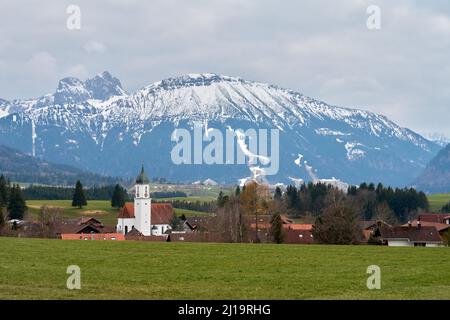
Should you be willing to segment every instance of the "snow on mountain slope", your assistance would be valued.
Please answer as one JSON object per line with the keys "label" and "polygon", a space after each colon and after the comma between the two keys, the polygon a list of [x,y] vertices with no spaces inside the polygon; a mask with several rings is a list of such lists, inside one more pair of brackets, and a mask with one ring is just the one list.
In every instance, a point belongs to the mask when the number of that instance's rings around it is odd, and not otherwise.
{"label": "snow on mountain slope", "polygon": [[0,118],[5,117],[10,114],[10,105],[9,101],[2,99],[0,99]]}
{"label": "snow on mountain slope", "polygon": [[[223,130],[229,126],[236,128],[277,128],[281,131],[280,146],[281,157],[286,158],[286,166],[281,168],[278,178],[285,181],[296,174],[303,178],[304,174],[289,164],[300,152],[321,173],[354,182],[361,180],[391,181],[395,183],[406,183],[413,171],[420,171],[437,151],[437,146],[409,129],[400,127],[385,117],[368,111],[332,106],[294,91],[267,84],[214,74],[190,74],[159,81],[130,94],[123,90],[119,80],[106,72],[83,82],[75,78],[66,78],[61,80],[55,93],[35,99],[6,102],[0,101],[0,142],[21,141],[25,152],[28,147],[28,132],[32,121],[36,127],[37,137],[37,153],[61,162],[83,166],[100,173],[131,174],[135,172],[129,163],[124,163],[126,157],[113,152],[117,150],[126,154],[134,151],[142,160],[132,158],[133,163],[144,160],[161,162],[163,158],[169,168],[152,165],[170,178],[186,180],[192,172],[188,167],[170,167],[170,133],[177,127],[191,128],[193,121],[200,121],[206,125]],[[223,177],[221,168],[210,166],[198,169],[196,181],[206,176],[220,182],[239,177]],[[168,154],[155,154],[153,149],[156,142],[160,151]],[[11,118],[14,113],[16,121]]]}

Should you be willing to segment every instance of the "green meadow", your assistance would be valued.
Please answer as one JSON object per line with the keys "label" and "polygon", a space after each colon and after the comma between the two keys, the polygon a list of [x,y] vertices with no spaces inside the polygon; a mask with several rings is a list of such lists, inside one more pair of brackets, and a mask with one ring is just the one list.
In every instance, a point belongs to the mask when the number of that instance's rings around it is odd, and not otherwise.
{"label": "green meadow", "polygon": [[[0,299],[450,299],[450,248],[398,248],[369,246],[279,245],[226,244],[204,243],[175,243],[95,241],[69,241],[41,239],[0,238]],[[69,265],[78,265],[81,270],[81,290],[70,290],[65,286],[69,276],[66,272]],[[367,267],[371,265],[378,265],[381,269],[381,290],[369,290],[366,285],[368,276]]]}
{"label": "green meadow", "polygon": [[436,194],[428,196],[428,198],[430,205],[430,210],[433,212],[439,212],[444,205],[450,202],[450,193],[446,193],[448,194]]}
{"label": "green meadow", "polygon": [[[110,201],[98,200],[92,200],[88,201],[88,205],[80,209],[71,206],[71,200],[28,200],[27,205],[29,210],[28,214],[35,217],[41,206],[46,205],[52,207],[59,207],[62,211],[62,216],[66,218],[93,217],[97,218],[105,224],[113,226],[117,224],[117,217],[120,211],[111,207]],[[208,213],[184,209],[175,208],[175,213],[179,216],[183,214],[188,217],[194,216],[204,215]],[[183,198],[189,201],[197,201],[197,197],[192,198]]]}

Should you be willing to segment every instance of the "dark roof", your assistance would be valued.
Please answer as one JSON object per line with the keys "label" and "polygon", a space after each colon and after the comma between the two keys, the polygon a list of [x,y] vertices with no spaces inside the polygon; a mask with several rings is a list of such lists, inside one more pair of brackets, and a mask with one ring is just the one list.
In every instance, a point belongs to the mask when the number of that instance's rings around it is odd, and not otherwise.
{"label": "dark roof", "polygon": [[300,230],[292,229],[286,228],[288,229],[284,229],[284,243],[289,244],[311,244],[315,243],[315,241],[311,231],[309,230]]}
{"label": "dark roof", "polygon": [[145,236],[140,232],[136,229],[134,228],[124,236],[126,240],[145,241],[168,241],[169,238],[168,235],[154,236],[156,235],[146,236]]}
{"label": "dark roof", "polygon": [[143,236],[143,235],[140,231],[135,228],[131,228],[133,229],[126,234],[127,237],[138,236]]}
{"label": "dark roof", "polygon": [[391,226],[390,225],[382,220],[368,220],[364,221],[361,221],[359,222],[361,229],[366,230],[371,230],[376,228],[382,225],[389,226]]}
{"label": "dark roof", "polygon": [[96,226],[87,224],[80,225],[78,224],[63,224],[59,229],[57,233],[62,234],[69,234],[90,233],[102,233],[101,229]]}
{"label": "dark roof", "polygon": [[93,217],[83,217],[77,222],[80,224],[97,224],[101,225],[103,223],[97,219]]}
{"label": "dark roof", "polygon": [[380,228],[381,238],[386,239],[407,239],[414,242],[441,242],[442,240],[436,227],[432,226],[423,226],[419,227],[409,226],[396,226],[391,228],[383,226]]}
{"label": "dark roof", "polygon": [[[151,224],[170,224],[173,217],[174,212],[173,207],[171,203],[151,203]],[[120,212],[118,218],[126,219],[127,218],[135,218],[134,207],[134,203],[126,203]]]}
{"label": "dark roof", "polygon": [[142,165],[141,171],[139,175],[137,176],[136,180],[136,184],[148,184],[150,182],[144,170],[144,166]]}
{"label": "dark roof", "polygon": [[444,219],[449,215],[447,214],[422,214],[418,216],[418,220],[423,221],[429,222],[444,223]]}
{"label": "dark roof", "polygon": [[112,233],[116,232],[115,227],[105,226],[100,221],[95,218],[89,217],[83,217],[77,220],[67,220],[62,222],[58,229],[57,234],[61,234],[63,233],[67,234],[88,233]]}
{"label": "dark roof", "polygon": [[190,217],[187,217],[187,220],[186,220],[190,225],[192,227],[196,229],[208,229],[214,225],[213,220],[214,218],[210,216],[194,216]]}
{"label": "dark roof", "polygon": [[[439,232],[444,231],[448,229],[450,229],[450,225],[441,223],[424,221],[420,221],[421,226],[423,227],[432,226],[436,228]],[[419,221],[415,220],[411,222],[411,224],[413,227],[417,227],[418,222]],[[403,226],[408,226],[408,224],[404,224]]]}

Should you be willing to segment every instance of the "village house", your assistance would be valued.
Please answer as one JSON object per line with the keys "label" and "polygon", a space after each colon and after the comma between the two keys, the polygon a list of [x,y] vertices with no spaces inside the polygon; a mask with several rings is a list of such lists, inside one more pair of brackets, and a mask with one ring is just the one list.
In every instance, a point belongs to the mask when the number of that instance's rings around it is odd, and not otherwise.
{"label": "village house", "polygon": [[284,243],[289,244],[314,244],[315,240],[313,234],[312,235],[313,225],[311,224],[283,224],[284,234]]}
{"label": "village house", "polygon": [[63,221],[61,225],[57,229],[57,235],[60,239],[65,240],[125,240],[122,234],[116,233],[115,228],[102,225],[102,222],[95,218],[91,217],[84,217],[77,220],[67,220]]}
{"label": "village house", "polygon": [[436,247],[443,246],[443,241],[438,231],[435,226],[422,226],[419,220],[418,225],[414,226],[410,223],[407,225],[390,227],[382,226],[379,229],[379,233],[382,244],[390,246],[411,246]]}
{"label": "village house", "polygon": [[[284,233],[284,243],[289,244],[311,244],[315,243],[315,241],[312,232],[313,228],[313,224],[297,224],[291,219],[285,215],[281,215],[282,226]],[[272,217],[269,215],[264,216],[260,216],[258,223],[258,235],[261,240],[270,241],[270,231],[271,225],[270,221]],[[250,236],[254,237],[254,234],[256,227],[255,219],[253,217],[253,221],[250,225]]]}
{"label": "village house", "polygon": [[64,234],[88,234],[111,233],[115,233],[115,228],[106,226],[99,220],[95,218],[91,217],[81,217],[83,218],[72,220],[64,220],[61,224],[57,229],[57,235],[60,236]]}

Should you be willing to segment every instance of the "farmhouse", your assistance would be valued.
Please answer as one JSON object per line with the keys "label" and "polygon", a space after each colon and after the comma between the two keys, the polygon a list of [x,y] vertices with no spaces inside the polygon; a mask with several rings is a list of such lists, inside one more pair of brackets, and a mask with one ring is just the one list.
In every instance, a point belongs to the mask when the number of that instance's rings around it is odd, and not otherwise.
{"label": "farmhouse", "polygon": [[76,220],[67,220],[63,221],[56,232],[59,237],[65,234],[101,234],[114,233],[115,229],[112,227],[104,226],[100,220],[91,217],[87,218],[84,217]]}
{"label": "farmhouse", "polygon": [[418,226],[414,226],[410,223],[406,226],[395,226],[390,228],[383,226],[379,228],[380,238],[383,244],[387,244],[389,246],[413,246],[436,247],[443,245],[443,241],[438,231],[435,226],[422,226],[419,220]]}
{"label": "farmhouse", "polygon": [[284,232],[285,236],[284,237],[284,242],[288,244],[311,244],[316,243],[312,233],[313,228],[313,224],[283,224]]}
{"label": "farmhouse", "polygon": [[126,235],[134,229],[144,236],[161,236],[171,229],[170,225],[174,214],[173,206],[169,203],[152,203],[150,193],[149,180],[142,165],[141,172],[136,179],[134,201],[134,203],[126,203],[119,213],[117,227],[117,232]]}

